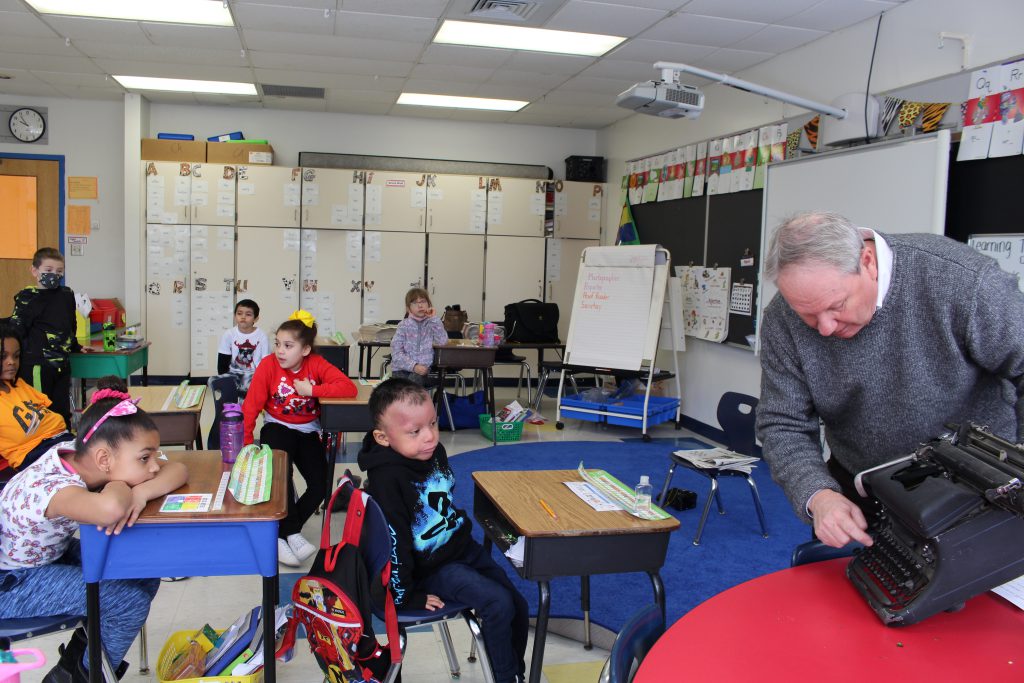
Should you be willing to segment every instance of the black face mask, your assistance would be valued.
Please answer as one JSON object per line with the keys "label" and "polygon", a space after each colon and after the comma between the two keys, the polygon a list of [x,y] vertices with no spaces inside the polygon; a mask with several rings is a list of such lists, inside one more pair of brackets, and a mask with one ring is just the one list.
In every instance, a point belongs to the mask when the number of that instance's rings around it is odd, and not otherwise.
{"label": "black face mask", "polygon": [[46,289],[55,289],[59,287],[63,276],[61,274],[54,272],[45,272],[40,274],[39,279],[40,286]]}

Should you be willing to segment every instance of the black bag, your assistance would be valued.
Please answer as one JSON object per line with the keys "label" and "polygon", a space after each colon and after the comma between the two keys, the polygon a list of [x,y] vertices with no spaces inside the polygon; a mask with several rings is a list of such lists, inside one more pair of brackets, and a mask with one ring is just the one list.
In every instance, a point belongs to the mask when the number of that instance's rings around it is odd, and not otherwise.
{"label": "black bag", "polygon": [[559,311],[556,303],[545,303],[535,299],[528,299],[522,301],[506,305],[504,309],[504,325],[506,333],[506,341],[511,342],[546,343],[559,343],[558,331]]}

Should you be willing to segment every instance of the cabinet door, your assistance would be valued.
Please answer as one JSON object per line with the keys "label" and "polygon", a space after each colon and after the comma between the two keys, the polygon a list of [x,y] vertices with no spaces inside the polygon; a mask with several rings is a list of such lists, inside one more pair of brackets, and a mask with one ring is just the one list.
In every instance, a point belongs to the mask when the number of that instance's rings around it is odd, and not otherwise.
{"label": "cabinet door", "polygon": [[300,231],[296,229],[237,227],[238,237],[236,251],[236,299],[252,298],[260,307],[260,318],[258,324],[273,341],[274,330],[298,308]]}
{"label": "cabinet door", "polygon": [[425,263],[425,233],[409,233],[365,231],[363,291],[363,323],[378,322],[403,318],[405,313],[405,295],[410,287],[423,287]]}
{"label": "cabinet door", "polygon": [[[317,321],[319,335],[331,336],[338,330],[349,339],[361,322],[362,231],[357,230],[314,230],[302,229],[302,242],[300,272],[302,284],[300,292],[300,307],[313,313]],[[356,368],[358,360],[349,357],[349,368]],[[357,350],[357,346],[351,342],[350,354]]]}
{"label": "cabinet door", "polygon": [[149,372],[155,375],[167,375],[183,377],[189,373],[189,293],[188,289],[189,257],[189,227],[185,225],[162,225],[147,224],[146,229],[147,252],[146,271],[146,307],[145,334],[148,339],[154,342],[148,366]]}
{"label": "cabinet door", "polygon": [[423,232],[425,228],[426,202],[426,174],[373,171],[364,171],[365,183],[365,229],[379,231]]}
{"label": "cabinet door", "polygon": [[486,214],[486,179],[478,176],[468,176],[433,174],[428,176],[427,199],[427,231],[438,233],[484,234]]}
{"label": "cabinet door", "polygon": [[564,181],[556,181],[555,185],[554,234],[556,238],[600,239],[603,225],[604,184]]}
{"label": "cabinet door", "polygon": [[191,162],[169,162],[143,161],[143,170],[146,180],[146,223],[151,224],[188,224],[190,220]]}
{"label": "cabinet door", "polygon": [[544,216],[547,181],[516,178],[491,178],[488,184],[487,231],[489,235],[506,235],[544,237]]}
{"label": "cabinet door", "polygon": [[301,169],[295,168],[264,166],[237,166],[237,225],[242,226],[256,226],[286,228],[298,228],[300,223],[301,183]]}
{"label": "cabinet door", "polygon": [[545,301],[556,303],[559,308],[559,338],[566,341],[582,252],[584,248],[599,246],[599,240],[563,239],[547,239],[546,264],[547,295]]}
{"label": "cabinet door", "polygon": [[544,261],[545,239],[538,237],[489,236],[487,238],[485,265],[485,297],[484,320],[503,322],[505,305],[525,299],[543,299]]}
{"label": "cabinet door", "polygon": [[302,224],[303,228],[358,230],[362,228],[363,216],[363,198],[362,173],[348,169],[326,169],[302,168]]}
{"label": "cabinet door", "polygon": [[440,317],[446,305],[459,304],[471,320],[481,320],[483,291],[484,257],[484,235],[453,235],[432,233],[428,236],[427,289]]}
{"label": "cabinet door", "polygon": [[235,226],[236,184],[236,169],[234,165],[196,163],[192,165],[191,192],[190,202],[191,206],[191,223],[204,225]]}
{"label": "cabinet door", "polygon": [[191,347],[190,367],[192,378],[217,375],[218,346],[223,333],[234,325],[233,316],[235,280],[234,257],[235,239],[233,226],[217,226],[193,225],[191,229],[191,270],[192,274],[190,291]]}

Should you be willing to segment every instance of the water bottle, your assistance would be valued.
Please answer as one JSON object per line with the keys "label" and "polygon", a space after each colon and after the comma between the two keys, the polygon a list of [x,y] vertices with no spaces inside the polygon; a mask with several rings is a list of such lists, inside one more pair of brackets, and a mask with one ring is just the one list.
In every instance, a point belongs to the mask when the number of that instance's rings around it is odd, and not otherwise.
{"label": "water bottle", "polygon": [[495,324],[489,322],[484,325],[484,328],[482,340],[482,345],[488,347],[495,345],[494,336]]}
{"label": "water bottle", "polygon": [[241,406],[236,403],[228,403],[223,406],[219,428],[220,444],[222,455],[222,463],[233,464],[243,445],[244,437],[244,427]]}
{"label": "water bottle", "polygon": [[111,317],[108,316],[102,326],[102,332],[103,350],[107,352],[111,352],[116,350],[116,333],[114,324]]}
{"label": "water bottle", "polygon": [[635,511],[638,513],[650,512],[652,508],[652,487],[649,481],[648,475],[641,475],[640,480],[635,489]]}

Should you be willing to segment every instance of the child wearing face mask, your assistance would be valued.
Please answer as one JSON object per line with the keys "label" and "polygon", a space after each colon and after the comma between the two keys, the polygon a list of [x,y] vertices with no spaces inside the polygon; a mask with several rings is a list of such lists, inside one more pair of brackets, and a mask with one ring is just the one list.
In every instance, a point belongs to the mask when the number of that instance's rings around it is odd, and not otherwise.
{"label": "child wearing face mask", "polygon": [[436,315],[428,292],[421,288],[412,288],[407,293],[405,299],[407,310],[407,316],[399,325],[391,342],[392,368],[392,376],[408,379],[421,386],[425,385],[434,354],[433,345],[438,344],[446,344],[449,338],[440,320]]}
{"label": "child wearing face mask", "polygon": [[64,257],[58,249],[47,247],[36,251],[33,257],[31,272],[39,285],[27,287],[15,295],[13,312],[10,321],[22,342],[19,376],[52,401],[50,409],[64,418],[66,424],[70,427],[70,353],[81,350],[76,338],[76,305],[74,291],[61,284],[65,269]]}

